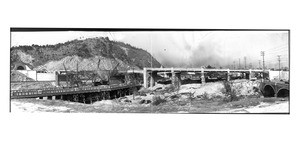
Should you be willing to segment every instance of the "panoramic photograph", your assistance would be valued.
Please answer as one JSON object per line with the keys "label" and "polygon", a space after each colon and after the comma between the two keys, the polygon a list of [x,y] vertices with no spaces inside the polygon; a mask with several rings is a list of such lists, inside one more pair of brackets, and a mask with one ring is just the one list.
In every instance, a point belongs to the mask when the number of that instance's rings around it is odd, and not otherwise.
{"label": "panoramic photograph", "polygon": [[11,28],[10,67],[10,113],[17,113],[23,112],[34,113],[46,112],[59,113],[130,113],[213,114],[252,113],[290,114],[289,86],[290,82],[290,65],[289,30],[221,30],[215,29],[211,30],[167,29],[102,29],[30,28]]}

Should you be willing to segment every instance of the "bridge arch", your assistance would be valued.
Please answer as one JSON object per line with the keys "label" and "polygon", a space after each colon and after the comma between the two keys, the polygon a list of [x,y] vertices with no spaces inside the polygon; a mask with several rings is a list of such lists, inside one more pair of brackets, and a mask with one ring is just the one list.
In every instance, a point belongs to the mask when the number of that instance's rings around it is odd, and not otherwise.
{"label": "bridge arch", "polygon": [[20,65],[16,67],[16,70],[25,70],[26,68],[24,66]]}
{"label": "bridge arch", "polygon": [[283,88],[279,90],[278,89],[277,96],[278,97],[284,97],[282,98],[286,97],[289,97],[289,90],[284,88]]}
{"label": "bridge arch", "polygon": [[264,97],[275,97],[275,89],[270,85],[265,85],[263,89],[264,95],[263,93]]}
{"label": "bridge arch", "polygon": [[13,66],[13,70],[26,70],[26,65],[20,62],[16,63],[14,63]]}

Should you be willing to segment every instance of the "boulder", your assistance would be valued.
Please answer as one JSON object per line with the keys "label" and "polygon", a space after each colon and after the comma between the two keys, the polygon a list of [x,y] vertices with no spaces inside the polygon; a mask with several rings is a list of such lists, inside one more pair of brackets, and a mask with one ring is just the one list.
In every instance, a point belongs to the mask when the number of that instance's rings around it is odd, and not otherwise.
{"label": "boulder", "polygon": [[171,95],[169,98],[172,99],[176,99],[180,98],[180,96],[176,94]]}
{"label": "boulder", "polygon": [[161,90],[165,89],[165,85],[161,84],[156,84],[155,86],[151,87],[149,87],[149,90],[154,91]]}
{"label": "boulder", "polygon": [[143,87],[141,87],[138,92],[141,94],[143,94],[151,92],[151,90]]}
{"label": "boulder", "polygon": [[171,96],[173,94],[168,93],[164,93],[164,96],[167,97]]}
{"label": "boulder", "polygon": [[147,100],[143,99],[139,101],[139,104],[149,104],[153,101],[150,100]]}
{"label": "boulder", "polygon": [[98,101],[92,104],[95,105],[112,105],[116,103],[112,101],[114,100],[101,100],[103,101]]}
{"label": "boulder", "polygon": [[180,98],[184,99],[188,99],[190,97],[187,95],[181,95]]}
{"label": "boulder", "polygon": [[124,102],[131,103],[132,101],[127,99],[125,100],[124,101]]}
{"label": "boulder", "polygon": [[195,93],[195,89],[189,88],[185,88],[187,89],[182,89],[177,92],[180,94],[194,94]]}

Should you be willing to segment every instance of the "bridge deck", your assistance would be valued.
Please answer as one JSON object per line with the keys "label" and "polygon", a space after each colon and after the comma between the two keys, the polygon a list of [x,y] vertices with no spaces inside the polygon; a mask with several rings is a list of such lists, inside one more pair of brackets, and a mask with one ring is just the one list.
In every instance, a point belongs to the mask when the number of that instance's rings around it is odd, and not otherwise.
{"label": "bridge deck", "polygon": [[11,90],[11,99],[23,98],[42,97],[50,96],[63,95],[77,94],[86,93],[91,93],[107,91],[112,91],[122,89],[126,89],[139,86],[141,85],[131,84],[121,84],[119,85],[101,86],[90,87],[72,88],[54,88],[40,89],[36,89],[18,90]]}
{"label": "bridge deck", "polygon": [[248,72],[250,71],[263,72],[263,70],[250,69],[244,70],[239,70],[223,69],[213,69],[197,68],[146,68],[147,71],[173,71],[171,70],[177,71],[181,71],[196,72],[201,72],[202,70],[205,71],[221,71],[225,72],[229,71],[234,72]]}

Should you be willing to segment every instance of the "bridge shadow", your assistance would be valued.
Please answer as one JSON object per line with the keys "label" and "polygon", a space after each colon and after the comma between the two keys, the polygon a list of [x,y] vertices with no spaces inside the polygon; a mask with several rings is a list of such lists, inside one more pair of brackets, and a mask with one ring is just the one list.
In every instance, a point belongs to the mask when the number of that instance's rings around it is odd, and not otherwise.
{"label": "bridge shadow", "polygon": [[274,87],[269,86],[271,85],[266,85],[264,88],[264,97],[275,97],[275,92],[273,88]]}
{"label": "bridge shadow", "polygon": [[275,97],[284,98],[289,97],[289,90],[285,88],[282,88],[278,90],[277,88],[277,90],[270,85],[266,85],[263,89],[263,96],[266,97]]}
{"label": "bridge shadow", "polygon": [[281,98],[289,97],[289,90],[285,89],[282,89],[278,91],[277,96],[278,97],[283,97]]}

